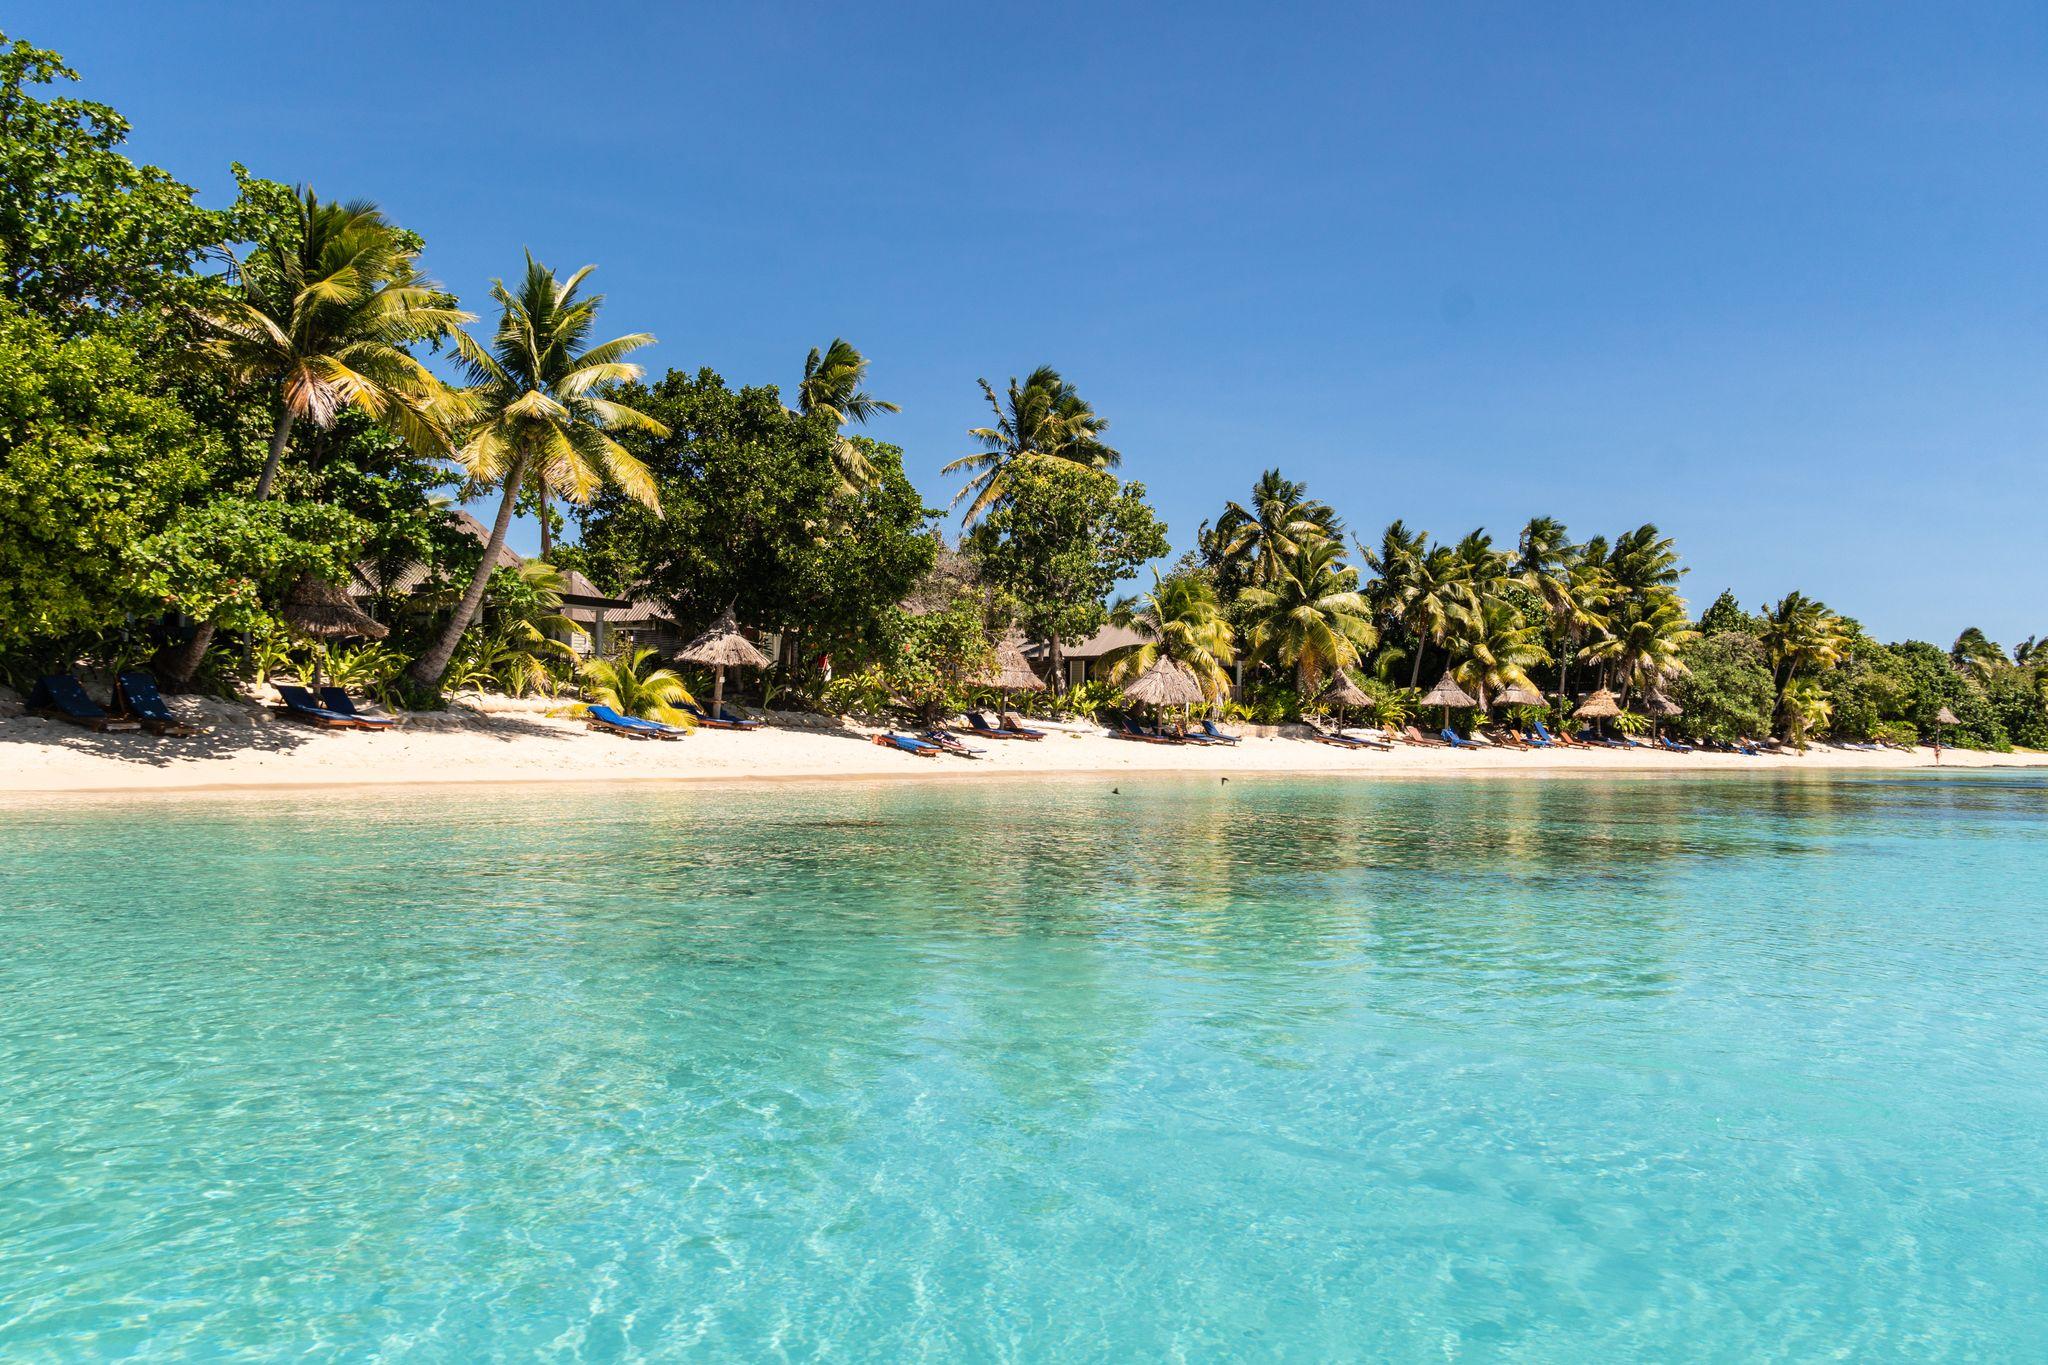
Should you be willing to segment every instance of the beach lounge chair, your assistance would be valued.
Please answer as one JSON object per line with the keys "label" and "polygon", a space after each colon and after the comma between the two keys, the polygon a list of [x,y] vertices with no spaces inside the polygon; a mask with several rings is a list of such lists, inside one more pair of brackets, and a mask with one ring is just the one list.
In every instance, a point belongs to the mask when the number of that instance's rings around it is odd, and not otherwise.
{"label": "beach lounge chair", "polygon": [[321,703],[325,709],[353,718],[361,725],[368,728],[379,729],[394,727],[399,723],[395,718],[365,715],[357,706],[345,689],[337,687],[322,688],[320,695]]}
{"label": "beach lounge chair", "polygon": [[339,729],[375,730],[387,727],[364,724],[353,716],[327,708],[305,687],[293,684],[276,684],[276,688],[282,705],[276,709],[285,717],[324,728]]}
{"label": "beach lounge chair", "polygon": [[1483,738],[1498,746],[1527,751],[1531,746],[1521,734],[1504,727],[1500,727],[1482,732],[1475,731],[1474,739]]}
{"label": "beach lounge chair", "polygon": [[970,733],[978,737],[992,739],[1015,739],[1023,737],[998,725],[991,724],[981,712],[969,711],[964,713],[967,728]]}
{"label": "beach lounge chair", "polygon": [[1539,727],[1528,732],[1520,732],[1519,737],[1529,746],[1533,748],[1544,748],[1557,747],[1554,742],[1542,733]]}
{"label": "beach lounge chair", "polygon": [[127,717],[137,720],[143,727],[160,736],[188,737],[201,733],[197,729],[179,722],[169,709],[161,695],[156,680],[148,672],[130,671],[117,674],[114,699],[118,709]]}
{"label": "beach lounge chair", "polygon": [[1354,734],[1340,729],[1337,733],[1342,737],[1351,741],[1360,747],[1382,752],[1391,751],[1393,745],[1379,734]]}
{"label": "beach lounge chair", "polygon": [[592,729],[636,739],[658,739],[677,740],[683,738],[687,732],[677,727],[642,718],[623,715],[610,706],[598,704],[586,707],[585,719]]}
{"label": "beach lounge chair", "polygon": [[1413,724],[1403,728],[1402,735],[1408,743],[1421,747],[1447,747],[1442,740],[1428,737],[1423,734]]}
{"label": "beach lounge chair", "polygon": [[1440,736],[1443,742],[1453,748],[1475,748],[1482,747],[1465,738],[1458,736],[1456,732],[1447,726],[1440,731]]}
{"label": "beach lounge chair", "polygon": [[1210,740],[1227,745],[1238,745],[1241,741],[1241,737],[1220,730],[1213,719],[1205,719],[1200,722],[1202,733]]}
{"label": "beach lounge chair", "polygon": [[1150,743],[1173,743],[1174,741],[1147,730],[1128,715],[1119,713],[1110,718],[1110,735],[1114,737]]}
{"label": "beach lounge chair", "polygon": [[139,720],[117,718],[90,698],[77,678],[69,674],[45,676],[35,684],[27,701],[27,709],[36,714],[65,721],[99,732],[137,731],[142,727]]}
{"label": "beach lounge chair", "polygon": [[925,757],[936,757],[943,751],[939,745],[904,735],[892,733],[873,735],[870,742],[885,747],[891,747],[916,756]]}
{"label": "beach lounge chair", "polygon": [[1531,734],[1532,742],[1559,747],[1572,747],[1577,743],[1566,736],[1553,736],[1545,727],[1541,721],[1533,722]]}
{"label": "beach lounge chair", "polygon": [[1362,742],[1340,732],[1325,730],[1311,724],[1307,724],[1312,741],[1331,746],[1352,749],[1359,749],[1369,747]]}
{"label": "beach lounge chair", "polygon": [[956,735],[942,729],[932,729],[919,736],[923,741],[937,746],[947,752],[970,758],[986,756],[989,751],[964,744]]}
{"label": "beach lounge chair", "polygon": [[678,708],[693,718],[699,725],[714,729],[746,731],[762,728],[763,722],[746,720],[722,706],[716,718],[694,703],[682,703]]}
{"label": "beach lounge chair", "polygon": [[1022,725],[1020,719],[1011,713],[1003,713],[998,717],[1001,732],[1009,737],[1026,740],[1042,740],[1045,736],[1045,732]]}
{"label": "beach lounge chair", "polygon": [[1659,743],[1662,748],[1670,752],[1688,754],[1694,752],[1694,747],[1676,742],[1669,737],[1660,735]]}

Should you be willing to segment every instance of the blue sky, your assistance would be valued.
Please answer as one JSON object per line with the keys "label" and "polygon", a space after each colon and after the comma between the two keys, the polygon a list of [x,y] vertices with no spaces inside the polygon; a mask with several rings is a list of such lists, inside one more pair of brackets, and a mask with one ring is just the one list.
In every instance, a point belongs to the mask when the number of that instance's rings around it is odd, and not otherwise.
{"label": "blue sky", "polygon": [[1573,6],[689,6],[349,6],[17,3],[6,30],[58,50],[135,123],[132,150],[222,199],[230,160],[335,197],[368,196],[427,238],[432,272],[473,302],[529,248],[562,268],[597,262],[611,329],[656,332],[650,364],[793,386],[806,349],[841,333],[873,357],[872,388],[906,409],[880,425],[935,506],[953,492],[937,473],[984,417],[975,385],[1053,362],[1094,402],[1183,549],[1199,524],[1272,464],[1303,480],[1367,534],[1397,515],[1448,539],[1483,524],[1504,542],[1533,513],[1559,515],[1581,536],[1653,520],[1679,539],[1699,606],[1726,585],[1752,606],[1796,586],[1863,620],[1879,636],[1947,639],[1974,623],[2005,643],[2048,627],[2041,591],[2048,296],[2048,10],[2038,6]]}

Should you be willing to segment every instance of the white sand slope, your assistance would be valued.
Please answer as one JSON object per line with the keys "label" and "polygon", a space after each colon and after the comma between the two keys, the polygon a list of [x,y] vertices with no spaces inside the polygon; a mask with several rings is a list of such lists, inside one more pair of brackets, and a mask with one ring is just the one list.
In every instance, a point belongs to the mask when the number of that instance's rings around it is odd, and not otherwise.
{"label": "white sand slope", "polygon": [[[28,717],[0,718],[0,795],[19,797],[75,792],[135,792],[309,786],[857,778],[968,778],[1040,774],[1237,773],[1409,776],[1792,772],[1832,769],[1896,770],[1934,767],[1934,751],[1867,752],[1817,747],[1804,756],[1681,755],[1645,750],[1457,750],[1403,747],[1385,753],[1336,749],[1298,737],[1252,736],[1235,748],[1152,745],[1112,738],[1095,725],[1047,723],[1043,741],[976,741],[986,758],[920,758],[873,745],[867,728],[804,717],[751,733],[702,730],[679,742],[644,742],[591,733],[583,724],[546,716],[538,705],[509,702],[412,717],[399,730],[376,734],[317,730],[255,708],[209,703],[203,707],[209,732],[193,740],[96,734],[56,721]],[[1993,755],[1946,749],[1939,758],[1943,768],[2048,766],[2048,754]]]}

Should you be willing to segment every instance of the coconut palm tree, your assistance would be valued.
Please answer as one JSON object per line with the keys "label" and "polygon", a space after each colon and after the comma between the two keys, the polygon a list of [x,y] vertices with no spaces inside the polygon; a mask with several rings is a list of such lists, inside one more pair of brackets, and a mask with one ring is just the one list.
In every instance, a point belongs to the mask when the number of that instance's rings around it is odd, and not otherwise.
{"label": "coconut palm tree", "polygon": [[1220,556],[1242,583],[1271,583],[1281,565],[1306,540],[1318,537],[1337,539],[1344,533],[1341,521],[1328,505],[1308,498],[1305,484],[1285,478],[1279,469],[1266,470],[1254,486],[1249,506],[1228,501],[1214,528],[1220,539]]}
{"label": "coconut palm tree", "polygon": [[1777,698],[1781,703],[1789,686],[1796,678],[1836,666],[1849,642],[1841,619],[1820,602],[1794,590],[1765,613],[1762,640],[1772,664]]}
{"label": "coconut palm tree", "polygon": [[1344,547],[1336,540],[1314,539],[1298,545],[1270,584],[1247,589],[1241,600],[1253,622],[1249,644],[1254,655],[1295,671],[1298,695],[1312,697],[1321,678],[1358,663],[1362,651],[1374,647],[1378,638],[1366,600],[1357,588],[1357,571],[1340,562]]}
{"label": "coconut palm tree", "polygon": [[1416,653],[1411,665],[1410,688],[1419,687],[1424,652],[1429,644],[1444,645],[1457,622],[1479,606],[1469,575],[1471,564],[1455,548],[1438,544],[1409,562],[1407,580],[1399,608],[1399,618],[1415,641]]}
{"label": "coconut palm tree", "polygon": [[1004,494],[1007,470],[1019,459],[1039,457],[1067,460],[1095,470],[1114,469],[1120,462],[1120,454],[1099,439],[1108,425],[1051,366],[1039,366],[1021,384],[1011,378],[1006,401],[1000,399],[986,378],[978,382],[995,416],[995,425],[969,431],[984,449],[946,464],[943,474],[968,473],[971,477],[952,503],[968,502],[964,522],[971,526]]}
{"label": "coconut palm tree", "polygon": [[[326,430],[345,407],[362,410],[423,456],[446,456],[450,448],[449,426],[460,418],[459,403],[407,348],[446,337],[472,318],[418,271],[417,241],[384,218],[375,206],[361,200],[329,204],[304,187],[297,194],[291,230],[258,248],[241,268],[239,297],[198,317],[207,334],[202,353],[238,382],[274,385],[277,399],[267,456],[253,495],[259,501],[271,498],[295,424],[304,421]],[[209,621],[165,666],[173,683],[190,683],[216,631]]]}
{"label": "coconut palm tree", "polygon": [[1957,637],[1950,652],[1951,665],[1964,676],[1982,684],[2009,662],[2001,648],[1987,637],[1981,629],[1970,626]]}
{"label": "coconut palm tree", "polygon": [[659,513],[653,478],[645,466],[606,433],[616,428],[666,436],[667,427],[634,409],[603,396],[605,387],[641,376],[641,367],[623,358],[654,340],[649,334],[631,334],[585,348],[603,296],[577,297],[581,284],[594,267],[586,266],[564,281],[528,255],[526,273],[516,294],[497,280],[492,291],[503,312],[490,349],[457,332],[459,355],[473,384],[467,395],[477,415],[458,454],[473,483],[500,488],[500,505],[479,567],[438,640],[409,670],[408,679],[420,687],[437,686],[476,613],[506,537],[522,484],[529,479],[571,501],[582,504],[608,482]]}
{"label": "coconut palm tree", "polygon": [[[811,349],[797,391],[800,414],[824,413],[840,429],[850,422],[865,425],[874,414],[901,412],[899,405],[874,397],[861,388],[870,361],[847,340],[835,337],[825,350]],[[842,483],[848,492],[857,492],[874,482],[875,471],[851,440],[842,434],[835,440],[833,458]]]}
{"label": "coconut palm tree", "polygon": [[1540,641],[1540,627],[1527,623],[1512,603],[1497,595],[1484,598],[1477,610],[1460,615],[1450,639],[1454,679],[1484,706],[1490,698],[1512,685],[1532,687],[1527,670],[1550,660]]}
{"label": "coconut palm tree", "polygon": [[1154,570],[1154,588],[1140,597],[1119,602],[1112,612],[1112,621],[1141,635],[1142,642],[1117,653],[1108,680],[1120,686],[1142,674],[1163,656],[1186,665],[1201,683],[1205,697],[1212,703],[1228,694],[1231,679],[1226,667],[1235,660],[1232,631],[1213,587],[1202,578],[1182,573],[1163,578]]}
{"label": "coconut palm tree", "polygon": [[654,668],[655,650],[642,646],[618,658],[589,660],[580,671],[581,688],[586,705],[605,705],[624,715],[694,729],[695,718],[681,707],[696,703],[679,676],[667,667]]}
{"label": "coconut palm tree", "polygon": [[1605,607],[1611,582],[1603,564],[1589,557],[1582,546],[1573,545],[1563,524],[1552,517],[1533,518],[1521,533],[1516,569],[1519,581],[1541,600],[1547,621],[1550,654],[1558,668],[1560,725],[1569,700],[1569,665],[1590,634],[1606,627]]}
{"label": "coconut palm tree", "polygon": [[1680,655],[1683,646],[1699,638],[1689,621],[1683,599],[1668,589],[1661,589],[1633,607],[1626,617],[1614,620],[1604,633],[1583,651],[1584,656],[1603,665],[1606,686],[1619,685],[1624,703],[1633,689],[1647,690],[1687,671]]}

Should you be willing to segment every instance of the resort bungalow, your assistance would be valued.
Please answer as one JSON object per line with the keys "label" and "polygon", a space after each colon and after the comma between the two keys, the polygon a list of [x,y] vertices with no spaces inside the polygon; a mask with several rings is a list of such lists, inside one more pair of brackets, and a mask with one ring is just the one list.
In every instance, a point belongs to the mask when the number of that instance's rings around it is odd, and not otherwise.
{"label": "resort bungalow", "polygon": [[[1144,638],[1132,629],[1111,624],[1105,626],[1084,640],[1064,643],[1061,651],[1067,677],[1054,682],[1062,690],[1076,686],[1085,681],[1106,679],[1109,665],[1104,661],[1116,651],[1145,642]],[[1044,642],[1025,646],[1024,654],[1042,674],[1046,668],[1050,649]]]}

